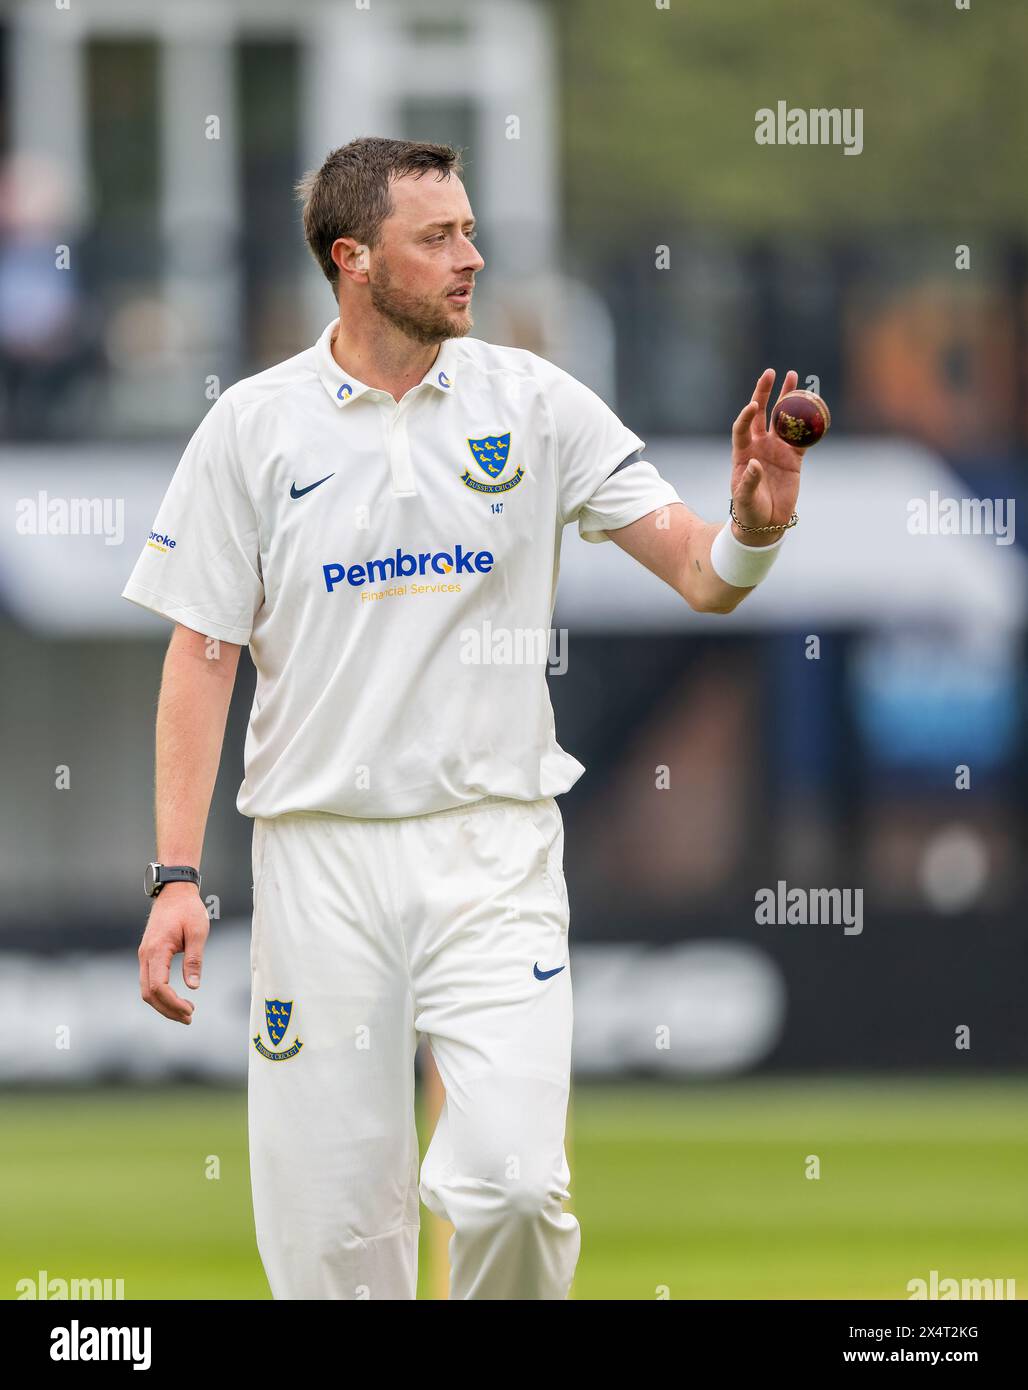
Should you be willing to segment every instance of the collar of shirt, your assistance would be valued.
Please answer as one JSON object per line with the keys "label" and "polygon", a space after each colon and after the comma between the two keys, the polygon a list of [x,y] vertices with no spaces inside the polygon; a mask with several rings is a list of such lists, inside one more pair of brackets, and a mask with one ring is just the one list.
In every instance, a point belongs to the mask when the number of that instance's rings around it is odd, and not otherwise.
{"label": "collar of shirt", "polygon": [[[339,322],[337,317],[327,325],[315,346],[315,353],[318,375],[325,388],[338,406],[345,406],[366,392],[376,390],[351,375],[347,374],[333,356],[331,344]],[[452,338],[443,341],[435,359],[419,385],[428,384],[443,392],[450,392],[456,383],[459,339]]]}

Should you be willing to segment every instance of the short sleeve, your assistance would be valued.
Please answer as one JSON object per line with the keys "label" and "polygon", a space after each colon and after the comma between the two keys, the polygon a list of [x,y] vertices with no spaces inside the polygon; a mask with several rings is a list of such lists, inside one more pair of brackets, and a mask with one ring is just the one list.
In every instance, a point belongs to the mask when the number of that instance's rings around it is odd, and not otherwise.
{"label": "short sleeve", "polygon": [[543,365],[543,385],[556,432],[557,464],[562,526],[578,519],[580,511],[602,482],[626,459],[637,455],[645,446],[644,441],[625,426],[616,415],[597,394],[562,369],[540,358]]}
{"label": "short sleeve", "polygon": [[581,509],[578,516],[579,533],[585,541],[597,543],[609,540],[608,531],[619,529],[659,509],[682,501],[674,487],[661,477],[654,465],[646,460],[634,459],[602,482]]}
{"label": "short sleeve", "polygon": [[236,443],[233,406],[228,391],[217,400],[194,433],[180,459],[122,597],[203,634],[241,645],[248,644],[255,616],[263,600],[258,519],[243,478]]}
{"label": "short sleeve", "polygon": [[594,544],[608,540],[607,530],[619,529],[669,503],[682,502],[674,488],[660,476],[652,464],[639,457],[646,443],[629,429],[595,392],[552,363],[539,358],[547,398],[556,431],[561,519],[563,526],[577,519],[580,536]]}

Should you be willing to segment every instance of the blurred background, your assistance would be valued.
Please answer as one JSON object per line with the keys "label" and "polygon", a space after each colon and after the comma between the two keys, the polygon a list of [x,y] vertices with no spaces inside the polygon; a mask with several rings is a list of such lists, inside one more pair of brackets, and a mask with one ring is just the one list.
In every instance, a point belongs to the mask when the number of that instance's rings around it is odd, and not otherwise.
{"label": "blurred background", "polygon": [[[375,4],[90,0],[67,9],[9,2],[0,11],[0,621],[3,760],[0,921],[3,1298],[37,1276],[123,1279],[126,1298],[267,1298],[252,1231],[245,1134],[251,823],[234,811],[254,672],[243,653],[202,865],[215,919],[195,1025],[176,1029],[139,1001],[135,951],[146,917],[141,867],[153,854],[153,724],[168,626],[119,597],[182,449],[218,390],[310,345],[337,311],[305,246],[292,184],[336,146],[369,133],[458,145],[486,266],[477,283],[474,336],[539,352],[590,384],[647,443],[646,455],[707,520],[726,512],[730,424],[767,364],[826,396],[833,432],[806,460],[797,525],[767,583],[730,618],[698,615],[616,549],[566,536],[555,625],[564,657],[549,674],[559,740],[589,771],[563,799],[575,993],[575,1090],[567,1142],[583,1243],[577,1298],[905,1298],[912,1278],[1014,1278],[1028,1292],[1028,1040],[1024,1026],[1027,779],[1024,709],[1028,564],[1012,520],[1025,504],[1028,454],[1028,93],[1023,80],[1028,11],[1020,0],[961,8],[932,0],[696,0],[668,7],[617,0],[375,0]],[[756,112],[778,105],[862,111],[862,146],[756,143]],[[755,894],[778,886],[862,891],[862,928],[758,922]],[[996,525],[918,535],[912,509],[984,498]],[[421,1296],[445,1297],[445,1249],[424,1212]],[[433,1106],[424,1086],[421,1125],[427,1143]]]}

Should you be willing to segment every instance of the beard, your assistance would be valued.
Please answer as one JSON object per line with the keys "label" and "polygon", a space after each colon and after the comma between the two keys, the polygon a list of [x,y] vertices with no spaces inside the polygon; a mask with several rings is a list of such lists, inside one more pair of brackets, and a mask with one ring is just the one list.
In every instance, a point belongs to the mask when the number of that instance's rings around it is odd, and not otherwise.
{"label": "beard", "polygon": [[371,303],[378,313],[413,341],[427,345],[439,343],[449,338],[465,336],[474,327],[470,307],[462,312],[453,309],[443,295],[435,299],[401,288],[391,278],[388,265],[380,260],[378,273],[369,280]]}

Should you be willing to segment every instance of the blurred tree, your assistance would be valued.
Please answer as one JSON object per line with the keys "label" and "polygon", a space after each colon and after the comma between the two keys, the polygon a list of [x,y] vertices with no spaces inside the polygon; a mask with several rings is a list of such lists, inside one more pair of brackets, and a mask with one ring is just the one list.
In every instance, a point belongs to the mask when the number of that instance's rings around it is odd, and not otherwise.
{"label": "blurred tree", "polygon": [[[962,238],[981,228],[1023,234],[1028,221],[1024,137],[1028,127],[1028,88],[1022,71],[1028,46],[1028,4],[1023,0],[973,0],[970,10],[958,10],[953,0],[865,0],[827,5],[821,0],[670,0],[666,10],[651,0],[550,0],[560,42],[565,227],[576,254],[598,262],[636,227],[640,209],[664,211],[677,222],[701,223],[745,236],[802,228],[814,234],[893,224],[959,231]],[[755,142],[756,112],[783,100],[791,107],[863,108],[863,152],[847,156],[841,147],[763,146]]]}

